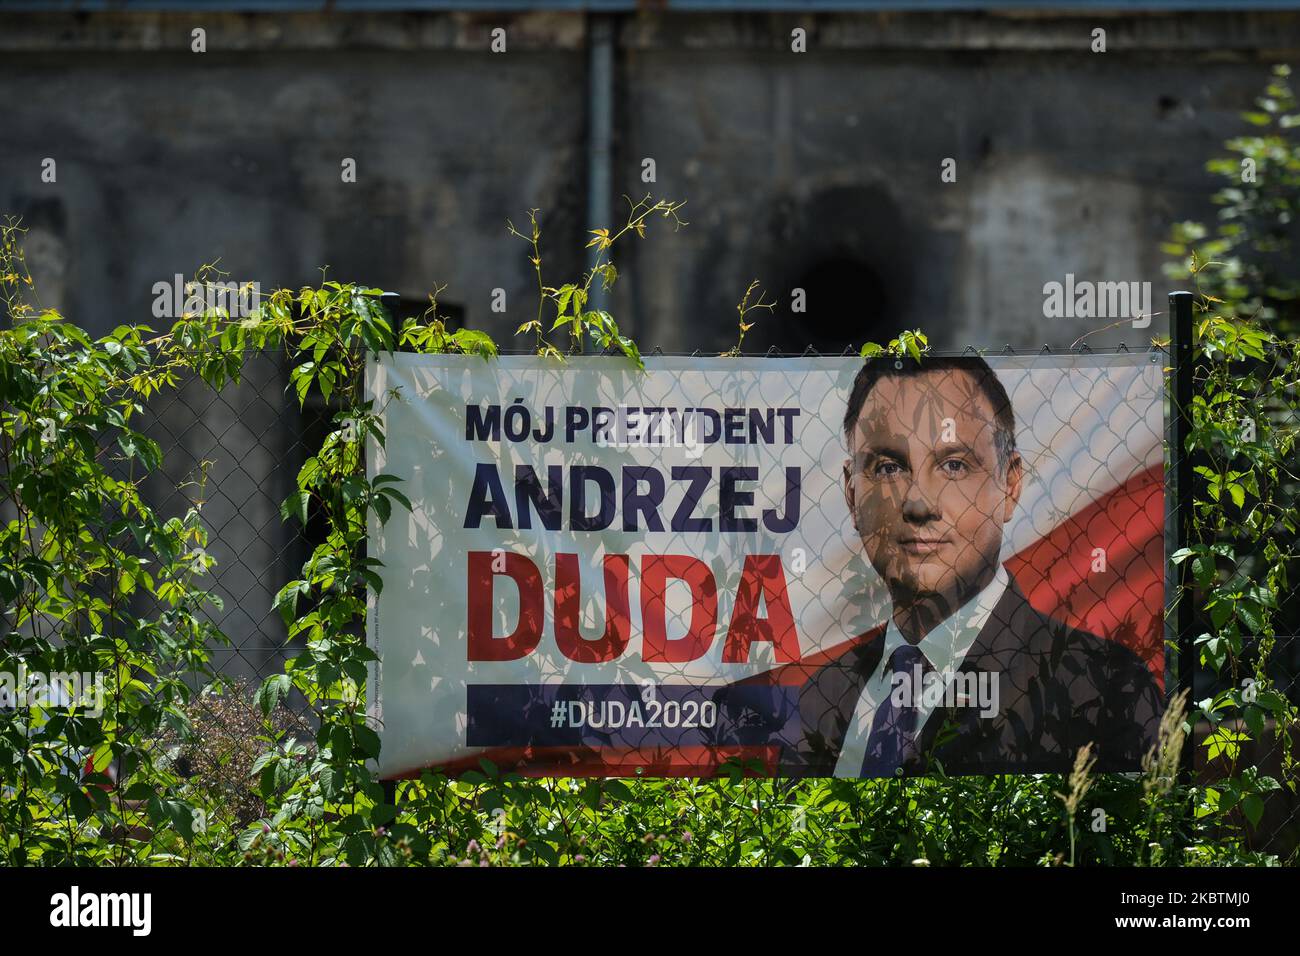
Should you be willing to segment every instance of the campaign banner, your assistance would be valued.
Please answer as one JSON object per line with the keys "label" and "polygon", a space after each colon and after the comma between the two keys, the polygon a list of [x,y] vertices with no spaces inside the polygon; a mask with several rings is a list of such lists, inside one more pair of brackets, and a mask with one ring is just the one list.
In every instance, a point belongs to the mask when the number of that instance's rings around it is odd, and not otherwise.
{"label": "campaign banner", "polygon": [[366,705],[383,741],[378,773],[387,779],[493,765],[531,775],[710,775],[729,762],[765,775],[865,776],[1069,771],[1080,748],[1090,746],[1099,771],[1136,770],[1154,742],[1164,704],[1164,578],[1163,355],[1156,353],[838,358],[651,357],[640,371],[622,357],[482,357],[389,354],[371,359],[366,381],[387,441],[366,448],[369,475],[392,475],[413,506],[369,527],[369,556],[382,562],[383,589],[370,595],[367,638],[380,659],[371,668]]}

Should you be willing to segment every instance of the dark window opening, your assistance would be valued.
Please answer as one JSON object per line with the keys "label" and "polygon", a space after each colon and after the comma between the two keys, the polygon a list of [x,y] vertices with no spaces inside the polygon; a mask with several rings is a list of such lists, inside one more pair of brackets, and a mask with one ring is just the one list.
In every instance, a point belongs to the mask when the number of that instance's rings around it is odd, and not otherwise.
{"label": "dark window opening", "polygon": [[[856,353],[867,340],[885,344],[893,334],[890,320],[896,306],[895,294],[879,271],[863,261],[847,256],[832,256],[818,261],[766,294],[765,301],[777,300],[776,308],[770,312],[763,310],[750,313],[756,327],[746,339],[746,351],[766,351],[773,347],[784,352],[801,353],[809,347],[824,355],[841,355],[849,348]],[[802,290],[802,311],[794,311],[796,290]]]}
{"label": "dark window opening", "polygon": [[[848,349],[856,353],[866,341],[886,344],[904,324],[910,304],[911,287],[910,236],[897,206],[887,189],[871,186],[833,187],[802,202],[784,198],[770,209],[766,256],[768,268],[759,271],[767,302],[776,301],[774,310],[750,313],[756,324],[744,343],[745,352],[774,349],[801,355],[809,346],[821,354],[840,355]],[[802,290],[802,311],[796,311],[796,290]]]}

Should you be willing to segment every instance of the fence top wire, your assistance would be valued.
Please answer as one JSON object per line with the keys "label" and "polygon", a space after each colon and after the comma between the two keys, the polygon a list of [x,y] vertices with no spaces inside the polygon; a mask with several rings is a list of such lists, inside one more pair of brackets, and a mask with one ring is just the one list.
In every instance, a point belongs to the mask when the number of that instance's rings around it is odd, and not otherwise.
{"label": "fence top wire", "polygon": [[[1116,346],[1094,347],[1085,344],[1071,348],[1053,348],[1048,345],[1017,348],[1007,345],[1000,348],[967,346],[961,349],[930,349],[922,354],[928,358],[962,357],[967,355],[1028,357],[1042,355],[1091,355],[1140,354],[1144,351],[1169,354],[1168,343],[1152,342],[1130,347],[1126,342]],[[822,352],[810,346],[801,351],[785,351],[772,347],[764,351],[717,351],[700,349],[688,350],[668,350],[656,346],[641,353],[647,356],[712,358],[725,357],[748,358],[849,358],[860,357],[859,350],[850,347],[840,352]],[[247,347],[243,350],[246,355],[272,354],[296,350],[295,346],[269,346],[264,348]],[[617,348],[608,350],[562,353],[564,358],[623,355]],[[497,354],[503,356],[538,356],[537,349],[498,347]],[[359,345],[345,351],[356,352],[370,351],[363,346]],[[411,350],[397,347],[393,352],[411,354]],[[419,353],[441,355],[462,353],[444,352]],[[882,357],[893,353],[881,352]]]}

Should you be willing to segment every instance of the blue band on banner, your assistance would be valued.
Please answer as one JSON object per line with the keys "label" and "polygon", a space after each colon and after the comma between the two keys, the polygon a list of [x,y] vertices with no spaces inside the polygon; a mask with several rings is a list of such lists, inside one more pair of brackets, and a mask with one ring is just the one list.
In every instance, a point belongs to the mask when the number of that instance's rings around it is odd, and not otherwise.
{"label": "blue band on banner", "polygon": [[750,685],[731,686],[643,685],[484,684],[467,686],[468,746],[579,746],[625,748],[705,746],[793,745],[800,738],[798,687]]}

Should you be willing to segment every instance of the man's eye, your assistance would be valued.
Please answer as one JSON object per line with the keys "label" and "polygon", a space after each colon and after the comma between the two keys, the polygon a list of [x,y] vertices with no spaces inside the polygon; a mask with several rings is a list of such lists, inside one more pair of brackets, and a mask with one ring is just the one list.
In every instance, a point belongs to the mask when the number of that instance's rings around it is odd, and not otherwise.
{"label": "man's eye", "polygon": [[876,477],[892,477],[900,474],[902,470],[898,463],[891,461],[882,461],[876,464],[873,472]]}
{"label": "man's eye", "polygon": [[946,459],[939,467],[952,477],[963,476],[968,473],[969,469],[965,462],[960,459]]}

